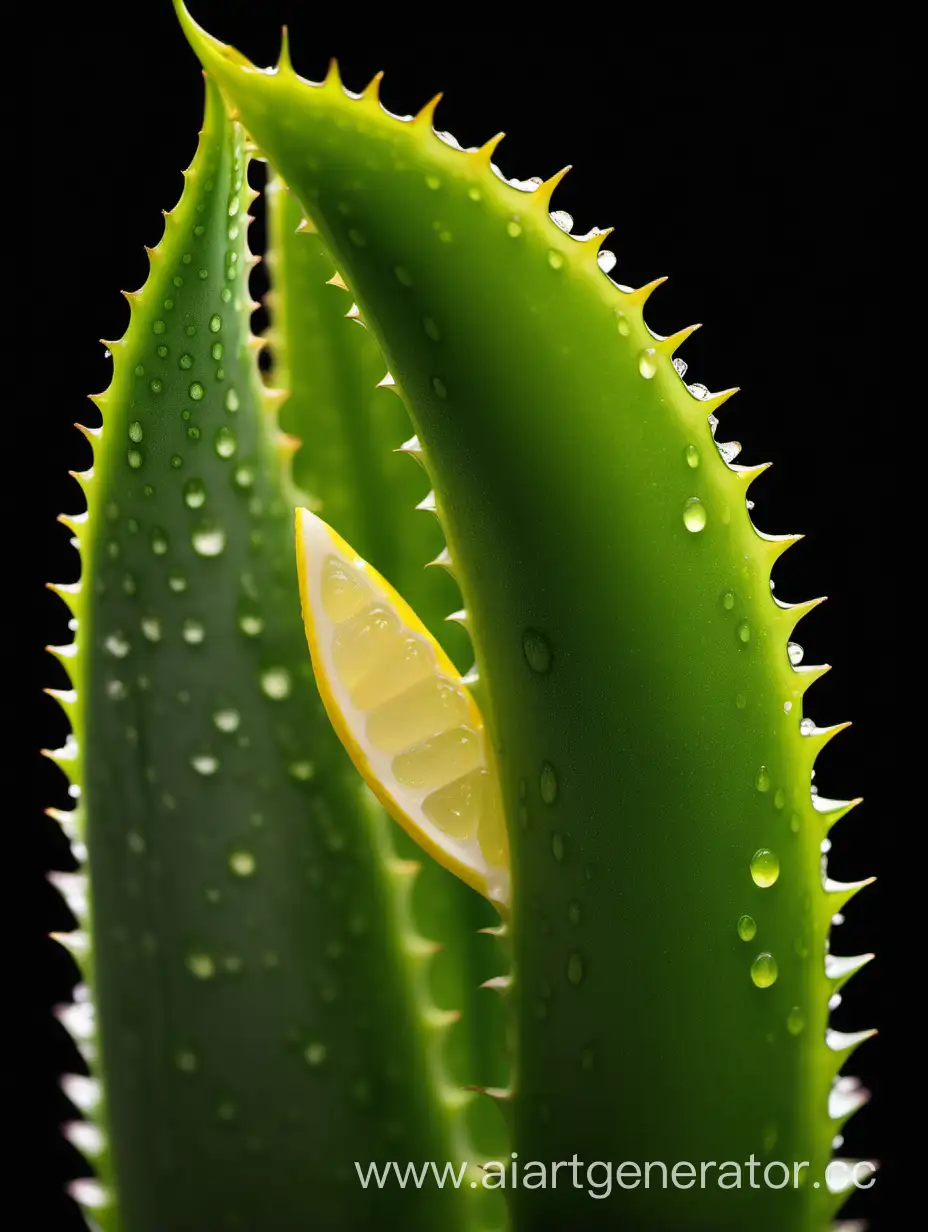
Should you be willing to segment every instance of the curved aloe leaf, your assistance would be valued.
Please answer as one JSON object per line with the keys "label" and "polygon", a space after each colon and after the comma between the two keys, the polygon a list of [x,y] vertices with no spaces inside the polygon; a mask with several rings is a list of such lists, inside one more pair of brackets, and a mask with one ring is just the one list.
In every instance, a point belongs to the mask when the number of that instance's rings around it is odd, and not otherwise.
{"label": "curved aloe leaf", "polygon": [[[823,884],[819,859],[823,835],[851,804],[812,799],[809,780],[817,753],[839,728],[818,729],[803,719],[802,695],[825,669],[793,665],[787,639],[813,603],[783,606],[770,595],[770,569],[795,538],[763,536],[751,524],[744,495],[761,468],[734,467],[715,444],[709,419],[729,396],[685,387],[671,360],[689,330],[664,340],[648,330],[641,311],[654,286],[631,291],[607,278],[596,259],[606,232],[570,237],[548,213],[559,175],[540,185],[506,183],[489,162],[497,139],[467,152],[435,136],[429,107],[405,124],[380,108],[375,88],[347,96],[333,70],[321,87],[297,79],[286,60],[266,74],[203,32],[182,12],[187,34],[257,142],[299,196],[383,348],[417,428],[467,609],[510,823],[514,886],[512,1003],[517,1053],[512,1099],[515,1149],[522,1161],[664,1161],[711,1162],[708,1185],[626,1188],[620,1195],[623,1228],[823,1229],[840,1200],[824,1183],[832,1136],[859,1102],[828,1095],[848,1051],[826,1044],[828,1000],[840,980],[864,960],[825,960],[830,918],[857,888]],[[518,1228],[613,1227],[614,1206],[592,1202],[582,1184],[516,1190],[511,1194]],[[720,1187],[721,1165],[750,1159],[809,1162],[797,1187]]]}
{"label": "curved aloe leaf", "polygon": [[68,521],[78,536],[84,570],[80,586],[60,588],[78,620],[76,643],[60,651],[77,693],[61,695],[75,732],[56,759],[71,776],[81,807],[63,818],[86,860],[81,874],[59,878],[82,929],[64,940],[76,951],[89,987],[64,1015],[96,1078],[67,1082],[72,1099],[94,1120],[73,1135],[98,1167],[99,1181],[80,1182],[74,1192],[104,1229],[303,1228],[311,1210],[327,1228],[358,1228],[387,1219],[418,1228],[465,1226],[464,1193],[361,1188],[352,1162],[455,1157],[455,1112],[462,1096],[442,1076],[436,1045],[448,1017],[435,1013],[425,990],[428,947],[410,926],[408,866],[395,858],[388,821],[371,803],[327,725],[307,666],[293,560],[292,521],[281,468],[292,448],[276,432],[273,398],[259,384],[250,332],[245,210],[251,198],[242,130],[226,119],[215,87],[208,86],[205,124],[180,204],[169,216],[144,289],[129,296],[132,322],[113,350],[113,383],[97,400],[105,426],[93,432],[94,468],[81,476],[89,511]]}
{"label": "curved aloe leaf", "polygon": [[[271,176],[265,194],[268,211],[271,327],[266,335],[273,357],[271,380],[289,393],[279,415],[282,428],[301,443],[293,457],[293,476],[301,502],[311,505],[351,538],[351,542],[408,596],[449,653],[464,666],[471,648],[463,626],[443,618],[462,603],[436,518],[417,508],[429,490],[422,470],[409,461],[417,452],[408,413],[386,375],[384,359],[370,332],[357,321],[356,310],[318,234],[306,222],[300,204],[279,178]],[[461,1012],[460,1021],[450,1024],[442,1056],[461,1085],[502,1086],[508,1078],[500,1005],[480,987],[501,974],[507,962],[485,933],[497,917],[486,901],[432,860],[423,861],[413,887],[411,906],[419,930],[442,945],[429,966],[429,984],[437,1005]],[[482,1154],[497,1157],[505,1149],[500,1118],[486,1101],[471,1099],[466,1114]],[[422,853],[398,826],[392,836],[398,853],[410,860]]]}

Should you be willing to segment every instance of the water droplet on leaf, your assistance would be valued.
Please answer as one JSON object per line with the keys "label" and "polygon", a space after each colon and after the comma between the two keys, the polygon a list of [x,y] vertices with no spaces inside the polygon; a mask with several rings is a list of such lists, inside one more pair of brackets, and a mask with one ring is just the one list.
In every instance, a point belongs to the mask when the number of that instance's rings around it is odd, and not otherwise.
{"label": "water droplet on leaf", "polygon": [[542,800],[547,804],[551,804],[556,800],[558,792],[558,784],[556,772],[550,763],[545,763],[542,768],[540,778],[540,792]]}
{"label": "water droplet on leaf", "polygon": [[779,876],[780,870],[779,860],[775,853],[768,849],[763,848],[756,851],[750,862],[750,868],[751,876],[756,885],[761,888],[768,888],[776,882]]}
{"label": "water droplet on leaf", "polygon": [[533,629],[526,629],[523,635],[523,650],[527,663],[533,671],[542,674],[549,670],[551,663],[551,651],[549,643],[543,634]]}
{"label": "water droplet on leaf", "polygon": [[694,497],[686,501],[683,512],[683,519],[686,529],[693,533],[701,532],[707,524],[707,511],[705,506],[698,498]]}
{"label": "water droplet on leaf", "polygon": [[759,988],[768,988],[776,981],[778,973],[778,964],[772,955],[768,953],[763,953],[757,956],[751,966],[750,973],[753,983]]}

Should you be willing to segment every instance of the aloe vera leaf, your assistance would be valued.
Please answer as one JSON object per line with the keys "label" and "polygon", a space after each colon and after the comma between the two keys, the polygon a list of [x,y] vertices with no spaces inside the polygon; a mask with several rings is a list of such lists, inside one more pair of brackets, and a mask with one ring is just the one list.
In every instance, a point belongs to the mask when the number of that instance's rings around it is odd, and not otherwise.
{"label": "aloe vera leaf", "polygon": [[[513,1145],[523,1160],[685,1161],[808,1160],[800,1187],[629,1188],[621,1194],[624,1228],[822,1229],[842,1199],[824,1183],[832,1136],[860,1099],[840,1108],[831,1083],[848,1055],[826,1044],[828,1002],[846,968],[824,955],[832,915],[860,886],[834,887],[820,873],[820,841],[853,802],[814,801],[808,786],[816,755],[839,728],[808,729],[801,698],[824,668],[794,668],[786,650],[791,631],[813,604],[779,605],[769,592],[770,569],[795,536],[764,536],[750,524],[744,493],[761,469],[731,466],[716,448],[709,420],[731,394],[686,389],[671,360],[689,331],[659,339],[644,325],[643,307],[654,286],[634,290],[616,285],[596,265],[602,231],[579,240],[560,230],[547,212],[558,175],[528,193],[492,172],[492,142],[465,152],[435,137],[428,107],[410,124],[384,113],[373,90],[348,97],[333,70],[321,87],[302,82],[284,64],[267,75],[200,30],[177,4],[190,40],[311,216],[386,355],[418,429],[468,613],[510,824],[513,865],[513,991],[517,1070],[512,1093]],[[613,1226],[614,1211],[575,1188],[519,1189],[511,1194],[517,1228]],[[549,1010],[541,1026],[532,1011],[547,988]],[[744,941],[736,926],[750,914],[757,929]]]}
{"label": "aloe vera leaf", "polygon": [[389,823],[370,801],[324,720],[306,660],[293,559],[292,527],[272,403],[259,384],[249,326],[247,207],[251,197],[243,132],[228,120],[211,84],[199,147],[142,291],[129,295],[132,317],[124,338],[112,344],[113,382],[98,399],[104,428],[91,432],[95,465],[80,477],[89,510],[70,520],[83,556],[80,585],[59,588],[78,622],[76,642],[59,651],[77,692],[61,696],[75,734],[54,758],[71,777],[80,808],[63,818],[85,862],[79,875],[58,879],[81,925],[65,942],[77,955],[88,986],[64,1017],[95,1074],[90,1083],[67,1080],[67,1091],[94,1122],[98,1181],[79,1182],[74,1193],[103,1229],[303,1228],[312,1214],[330,1228],[358,1228],[392,1218],[410,1227],[468,1226],[462,1193],[361,1188],[352,1163],[451,1156],[457,1091],[442,1077],[432,1042],[445,1028],[425,995],[425,948],[409,923],[407,868],[394,857]]}
{"label": "aloe vera leaf", "polygon": [[[462,604],[436,517],[417,507],[430,490],[426,476],[412,460],[417,454],[408,412],[386,373],[385,361],[371,333],[356,320],[356,311],[321,240],[313,230],[296,198],[272,172],[266,189],[270,290],[267,297],[272,323],[265,337],[272,351],[271,384],[287,391],[280,413],[281,427],[298,442],[291,464],[297,499],[319,511],[414,602],[433,632],[461,666],[467,666],[470,643],[463,626],[443,618]],[[484,931],[495,923],[495,912],[484,899],[431,859],[421,860],[421,851],[398,826],[392,839],[401,857],[421,861],[411,892],[410,908],[419,932],[440,946],[428,967],[429,987],[437,1006],[460,1012],[460,1020],[450,1023],[441,1056],[460,1085],[503,1086],[508,1078],[502,1005],[481,986],[507,969],[508,958]],[[470,1096],[465,1108],[475,1150],[496,1158],[506,1147],[503,1122],[493,1105]]]}

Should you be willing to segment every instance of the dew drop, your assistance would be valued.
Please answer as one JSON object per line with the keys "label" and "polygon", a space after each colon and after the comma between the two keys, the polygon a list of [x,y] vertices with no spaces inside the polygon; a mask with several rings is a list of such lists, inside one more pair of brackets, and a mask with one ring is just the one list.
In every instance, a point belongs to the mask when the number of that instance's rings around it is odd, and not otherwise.
{"label": "dew drop", "polygon": [[157,394],[163,391],[163,381],[159,378],[153,378],[149,383],[150,391]]}
{"label": "dew drop", "polygon": [[186,336],[190,337],[194,337],[197,332],[197,327],[191,324],[185,327],[185,332]]}
{"label": "dew drop", "polygon": [[750,915],[744,914],[738,919],[737,926],[737,931],[740,938],[744,941],[750,941],[755,937],[757,930],[756,921]]}
{"label": "dew drop", "polygon": [[198,979],[211,979],[215,974],[215,965],[212,957],[202,951],[194,951],[187,955],[186,962],[187,969]]}
{"label": "dew drop", "polygon": [[128,641],[121,632],[117,632],[108,636],[104,642],[105,649],[116,658],[123,658],[129,653],[130,645]]}
{"label": "dew drop", "polygon": [[243,489],[249,489],[253,484],[255,479],[253,468],[246,464],[241,464],[235,469],[234,476],[234,481],[237,486]]}
{"label": "dew drop", "polygon": [[799,813],[794,811],[790,817],[790,829],[793,834],[798,833],[801,827],[801,819]]}
{"label": "dew drop", "polygon": [[624,312],[616,310],[617,327],[618,331],[621,336],[626,337],[630,334],[630,324]]}
{"label": "dew drop", "polygon": [[157,642],[161,640],[162,634],[162,628],[159,620],[152,617],[142,619],[141,626],[142,632],[146,639],[151,642]]}
{"label": "dew drop", "polygon": [[768,770],[765,766],[761,766],[755,776],[755,786],[758,791],[764,793],[768,792],[772,784],[771,776]]}
{"label": "dew drop", "polygon": [[128,465],[133,469],[139,469],[142,465],[143,460],[141,452],[133,449],[128,451],[127,456]]}
{"label": "dew drop", "polygon": [[232,294],[231,290],[227,287],[223,287],[220,293],[221,300],[225,303],[229,303],[232,298]]}
{"label": "dew drop", "polygon": [[313,779],[315,772],[315,765],[310,761],[306,760],[294,761],[289,765],[288,770],[289,774],[296,780],[302,782],[307,782]]}
{"label": "dew drop", "polygon": [[540,778],[540,792],[542,800],[547,804],[551,804],[556,800],[558,792],[558,785],[556,773],[553,767],[550,763],[545,763],[542,768]]}
{"label": "dew drop", "polygon": [[778,973],[778,966],[774,957],[768,953],[762,953],[756,957],[751,966],[750,971],[752,982],[759,988],[768,988],[775,983]]}
{"label": "dew drop", "polygon": [[229,866],[231,870],[236,876],[247,877],[254,874],[256,867],[256,862],[252,853],[245,850],[236,850],[229,856]]}
{"label": "dew drop", "polygon": [[143,439],[143,431],[141,423],[138,421],[134,421],[129,424],[128,435],[132,441],[138,443]]}
{"label": "dew drop", "polygon": [[214,724],[219,731],[226,733],[233,733],[239,728],[241,719],[239,711],[230,707],[224,707],[214,712],[212,717]]}
{"label": "dew drop", "polygon": [[804,718],[800,721],[799,728],[800,734],[804,736],[808,736],[814,733],[816,729],[814,721],[810,718]]}
{"label": "dew drop", "polygon": [[751,628],[747,621],[741,621],[737,628],[737,635],[739,642],[745,645],[749,643],[751,639]]}
{"label": "dew drop", "polygon": [[800,1007],[795,1006],[790,1009],[786,1022],[787,1030],[790,1035],[797,1036],[804,1030],[805,1024],[805,1017]]}
{"label": "dew drop", "polygon": [[326,1045],[318,1041],[312,1041],[304,1050],[304,1057],[307,1063],[312,1067],[316,1067],[322,1064],[325,1060],[327,1053]]}
{"label": "dew drop", "polygon": [[225,398],[225,409],[232,414],[238,411],[240,404],[238,394],[234,388],[230,388],[227,392]]}
{"label": "dew drop", "polygon": [[193,531],[191,539],[194,550],[202,557],[217,557],[223,552],[226,542],[225,532],[221,528],[214,526],[200,526]]}
{"label": "dew drop", "polygon": [[183,593],[187,588],[187,579],[182,575],[174,573],[168,576],[168,585],[171,591],[175,593]]}
{"label": "dew drop", "polygon": [[288,670],[282,667],[273,667],[261,672],[260,683],[262,691],[268,697],[274,700],[280,700],[286,698],[291,693],[292,681],[291,676]]}
{"label": "dew drop", "polygon": [[722,596],[722,604],[724,609],[729,611],[733,609],[735,604],[735,593],[731,590],[726,590]]}
{"label": "dew drop", "polygon": [[522,233],[522,228],[520,223],[517,220],[513,219],[507,223],[507,234],[512,238],[518,238]]}
{"label": "dew drop", "polygon": [[247,612],[240,615],[238,623],[241,630],[246,636],[254,637],[259,635],[263,631],[264,625],[264,621],[262,617],[256,613],[252,612]]}
{"label": "dew drop", "polygon": [[700,463],[699,451],[695,445],[691,443],[685,447],[684,454],[686,462],[689,467],[694,469],[699,467]]}
{"label": "dew drop", "polygon": [[166,325],[164,321],[160,319],[156,319],[153,324],[153,332],[156,334],[164,334],[166,330]]}
{"label": "dew drop", "polygon": [[165,532],[159,528],[155,528],[152,532],[151,541],[151,548],[153,553],[158,556],[162,556],[166,554],[169,546],[167,537]]}
{"label": "dew drop", "polygon": [[555,859],[558,863],[562,863],[565,857],[565,842],[563,837],[559,832],[555,832],[552,836],[551,842],[552,852]]}
{"label": "dew drop", "polygon": [[757,886],[761,888],[768,888],[776,882],[779,876],[780,870],[779,860],[775,853],[767,849],[758,849],[752,858],[750,864],[751,877]]}
{"label": "dew drop", "polygon": [[616,254],[610,250],[602,249],[597,253],[597,264],[602,271],[608,274],[614,269],[617,261]]}
{"label": "dew drop", "polygon": [[747,699],[745,694],[739,692],[736,696],[735,701],[736,707],[740,710],[746,709]]}
{"label": "dew drop", "polygon": [[655,348],[647,348],[639,354],[638,365],[639,371],[641,376],[646,379],[651,379],[655,376],[657,369],[657,357]]}
{"label": "dew drop", "polygon": [[179,367],[183,370],[189,370],[193,365],[193,357],[189,353],[185,353],[178,360]]}
{"label": "dew drop", "polygon": [[181,456],[175,453],[171,458],[171,464],[172,468],[176,469],[180,469],[183,464],[183,460]]}
{"label": "dew drop", "polygon": [[577,986],[581,983],[584,977],[584,966],[582,956],[575,952],[570,955],[567,965],[567,979],[572,985]]}
{"label": "dew drop", "polygon": [[798,666],[802,662],[804,655],[804,650],[801,645],[790,640],[787,645],[787,652],[789,661],[792,666]]}
{"label": "dew drop", "polygon": [[190,645],[197,645],[202,644],[205,639],[205,629],[203,625],[200,621],[193,618],[187,618],[184,622],[182,628],[182,637],[185,642]]}
{"label": "dew drop", "polygon": [[209,754],[196,754],[190,760],[190,764],[195,771],[202,776],[207,777],[211,776],[216,773],[219,767],[219,762],[217,758]]}
{"label": "dew drop", "polygon": [[555,270],[558,270],[562,268],[564,264],[564,258],[563,254],[555,250],[549,250],[548,255],[548,263],[551,268]]}
{"label": "dew drop", "polygon": [[574,220],[572,215],[566,211],[560,210],[555,210],[550,213],[551,220],[555,222],[559,229],[569,234],[574,224]]}
{"label": "dew drop", "polygon": [[444,382],[438,377],[434,377],[431,382],[435,393],[439,398],[443,400],[447,399],[448,391]]}
{"label": "dew drop", "polygon": [[527,662],[532,671],[541,674],[545,673],[550,669],[552,656],[550,646],[544,635],[535,629],[526,629],[523,634],[523,651]]}
{"label": "dew drop", "polygon": [[436,341],[440,340],[440,331],[438,326],[432,317],[424,317],[422,323],[424,331],[431,340]]}
{"label": "dew drop", "polygon": [[689,532],[696,533],[701,531],[705,528],[707,521],[707,511],[705,506],[696,496],[686,501],[684,505],[683,516],[684,525]]}
{"label": "dew drop", "polygon": [[195,1054],[189,1050],[180,1050],[175,1057],[175,1063],[178,1069],[185,1073],[191,1073],[195,1072],[198,1066],[198,1060]]}
{"label": "dew drop", "polygon": [[210,352],[213,359],[217,361],[217,362],[223,358],[224,352],[223,344],[219,342],[216,342],[212,344]]}
{"label": "dew drop", "polygon": [[788,714],[791,712],[793,704],[791,701],[784,701],[783,707],[784,713]]}
{"label": "dew drop", "polygon": [[403,266],[397,266],[394,270],[394,274],[397,279],[403,286],[410,287],[414,285],[412,276],[408,269]]}
{"label": "dew drop", "polygon": [[[215,451],[220,458],[227,459],[232,457],[235,453],[237,449],[237,440],[234,434],[230,428],[223,426],[218,429],[215,439]],[[231,389],[229,393],[235,393]]]}
{"label": "dew drop", "polygon": [[183,499],[188,508],[195,509],[201,508],[205,502],[206,498],[206,489],[202,480],[198,478],[191,478],[185,484],[183,490]]}
{"label": "dew drop", "polygon": [[205,387],[199,382],[193,382],[190,386],[188,392],[190,398],[194,401],[201,401],[205,395]]}

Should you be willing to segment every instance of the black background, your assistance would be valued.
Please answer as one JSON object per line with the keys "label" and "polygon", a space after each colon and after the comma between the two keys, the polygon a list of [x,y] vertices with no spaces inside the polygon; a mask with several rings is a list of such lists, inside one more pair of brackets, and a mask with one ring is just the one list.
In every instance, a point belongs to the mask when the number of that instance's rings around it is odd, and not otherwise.
{"label": "black background", "polygon": [[[833,1022],[839,1029],[882,1028],[851,1065],[875,1095],[846,1131],[849,1153],[879,1157],[884,1168],[875,1189],[845,1210],[889,1230],[900,1203],[902,1130],[894,1111],[908,1090],[909,1036],[902,1023],[903,931],[895,913],[907,889],[892,686],[897,644],[914,632],[892,561],[899,511],[898,416],[918,413],[899,404],[898,366],[904,359],[888,254],[898,226],[903,72],[901,40],[849,34],[806,38],[759,30],[683,31],[659,13],[637,34],[619,37],[587,9],[500,34],[518,11],[491,23],[468,11],[445,10],[423,24],[397,14],[381,42],[353,6],[327,19],[301,0],[196,0],[191,10],[206,27],[262,64],[275,61],[281,21],[289,21],[296,70],[317,81],[334,53],[351,90],[385,68],[382,96],[389,109],[407,114],[444,89],[436,123],[470,146],[506,129],[496,160],[507,176],[545,176],[573,163],[553,205],[575,214],[577,231],[614,224],[615,278],[631,286],[669,273],[648,307],[651,328],[666,334],[696,320],[706,325],[683,349],[692,380],[743,391],[724,408],[718,439],[743,442],[741,461],[777,464],[753,488],[755,523],[769,532],[802,531],[808,536],[776,568],[777,595],[785,600],[830,596],[800,627],[807,661],[835,664],[808,700],[817,723],[855,722],[820,758],[817,780],[824,795],[867,798],[835,831],[830,872],[841,880],[876,873],[881,880],[852,903],[832,945],[839,954],[876,950],[879,960],[851,983]],[[82,1165],[56,1128],[73,1114],[57,1087],[57,1074],[82,1067],[50,1008],[68,997],[76,972],[47,932],[71,926],[68,911],[44,880],[45,869],[72,867],[66,844],[43,808],[68,805],[64,779],[36,751],[62,742],[67,726],[41,687],[67,685],[43,645],[68,641],[67,613],[43,583],[76,579],[78,559],[55,515],[81,509],[80,491],[66,471],[89,465],[89,449],[72,422],[99,422],[84,394],[104,389],[110,377],[99,337],[120,337],[129,313],[117,290],[138,288],[148,272],[143,247],[161,238],[160,209],[174,206],[194,147],[203,103],[200,73],[165,0],[97,1],[42,35],[49,78],[28,49],[32,134],[15,204],[26,240],[22,286],[30,303],[31,375],[19,425],[27,495],[14,525],[27,550],[16,602],[15,665],[26,667],[21,694],[13,694],[26,811],[14,823],[27,848],[15,879],[27,892],[28,928],[16,947],[27,963],[26,993],[14,1015],[27,1044],[14,1068],[25,1095],[21,1140],[43,1180],[29,1202],[36,1227],[67,1230],[82,1224],[60,1188]]]}

